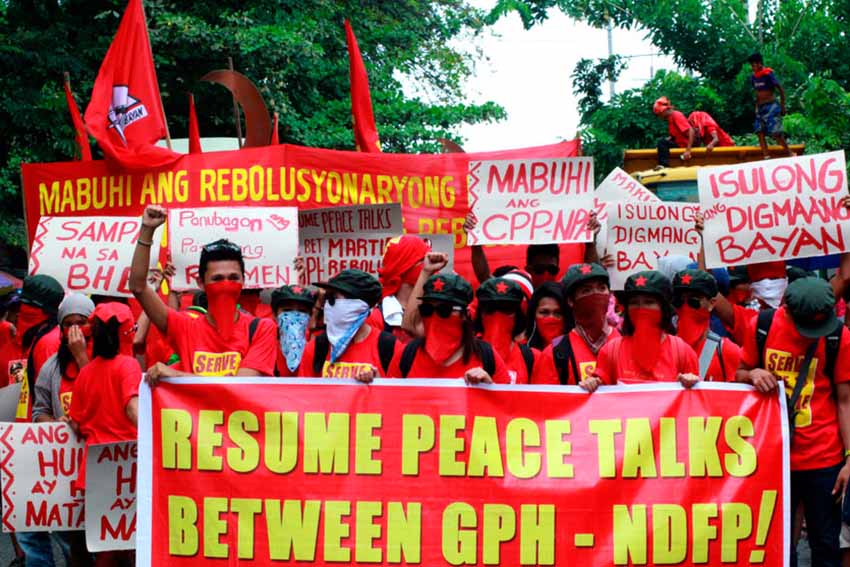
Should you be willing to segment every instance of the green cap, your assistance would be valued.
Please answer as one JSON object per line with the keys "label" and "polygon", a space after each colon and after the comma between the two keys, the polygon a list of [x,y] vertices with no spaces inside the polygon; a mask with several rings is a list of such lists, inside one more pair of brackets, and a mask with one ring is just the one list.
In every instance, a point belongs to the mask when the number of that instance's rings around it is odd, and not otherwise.
{"label": "green cap", "polygon": [[65,295],[64,290],[61,285],[55,278],[40,273],[39,275],[27,276],[24,280],[20,299],[21,303],[27,304],[41,309],[47,313],[56,313]]}
{"label": "green cap", "polygon": [[281,304],[288,301],[300,303],[311,306],[314,305],[317,297],[317,292],[312,286],[290,285],[284,285],[272,292],[271,301],[271,306],[273,311],[277,309]]}
{"label": "green cap", "polygon": [[670,280],[660,272],[651,270],[636,273],[630,276],[627,280],[624,287],[624,293],[626,297],[638,294],[645,294],[657,296],[669,302],[672,296],[672,288]]}
{"label": "green cap", "polygon": [[380,300],[382,295],[382,288],[377,278],[363,271],[354,269],[347,269],[342,271],[327,282],[317,283],[317,287],[339,292],[348,297],[365,301],[368,305],[373,306],[377,304]]}
{"label": "green cap", "polygon": [[424,286],[424,294],[421,299],[426,300],[446,302],[463,307],[467,306],[471,303],[473,296],[473,291],[471,285],[463,278],[455,274],[437,274],[430,277],[426,282]]}
{"label": "green cap", "polygon": [[607,270],[599,264],[592,263],[573,264],[567,271],[562,280],[565,296],[570,297],[577,286],[591,280],[602,279],[607,286],[610,286],[610,279]]}
{"label": "green cap", "polygon": [[798,332],[806,338],[819,338],[830,334],[841,324],[835,313],[835,298],[832,286],[825,280],[815,277],[803,277],[790,284],[786,290],[784,300],[786,308],[793,321]]}
{"label": "green cap", "polygon": [[522,303],[525,297],[521,287],[514,281],[499,277],[487,279],[483,284],[481,284],[476,292],[476,297],[480,303],[489,302],[505,302]]}
{"label": "green cap", "polygon": [[683,292],[693,292],[701,294],[710,299],[714,298],[718,293],[718,286],[716,280],[713,275],[703,271],[692,269],[687,269],[679,272],[674,276],[673,285],[673,292],[677,295]]}
{"label": "green cap", "polygon": [[729,283],[730,287],[743,283],[749,283],[750,279],[748,270],[746,266],[737,266],[728,268]]}

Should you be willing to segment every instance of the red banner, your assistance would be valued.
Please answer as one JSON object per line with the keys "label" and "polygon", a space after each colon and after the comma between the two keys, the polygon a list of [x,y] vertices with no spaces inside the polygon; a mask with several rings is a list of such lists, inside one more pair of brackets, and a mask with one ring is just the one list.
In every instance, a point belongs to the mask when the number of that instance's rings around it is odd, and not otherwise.
{"label": "red banner", "polygon": [[[140,215],[148,202],[183,208],[250,206],[296,206],[303,209],[344,205],[401,203],[407,233],[455,234],[458,249],[466,245],[466,238],[462,228],[468,209],[467,174],[481,160],[532,160],[536,158],[565,158],[577,155],[581,143],[573,141],[533,148],[476,154],[431,154],[419,155],[348,152],[284,145],[184,156],[171,167],[141,172],[109,169],[104,161],[24,164],[22,170],[26,219],[31,243],[40,216]],[[525,265],[524,247],[501,247],[487,250],[492,268],[504,264]],[[469,250],[459,250],[455,258],[457,271],[472,282],[474,278],[469,262]],[[583,259],[579,258],[562,258],[563,267]]]}
{"label": "red banner", "polygon": [[676,384],[603,388],[591,396],[575,387],[466,387],[462,382],[438,380],[382,381],[374,386],[313,380],[232,379],[226,382],[188,378],[143,390],[140,404],[138,565],[275,564],[285,565],[351,563],[445,565],[573,565],[738,564],[785,565],[789,540],[787,430],[780,395],[764,396],[742,385],[701,385],[688,392]]}

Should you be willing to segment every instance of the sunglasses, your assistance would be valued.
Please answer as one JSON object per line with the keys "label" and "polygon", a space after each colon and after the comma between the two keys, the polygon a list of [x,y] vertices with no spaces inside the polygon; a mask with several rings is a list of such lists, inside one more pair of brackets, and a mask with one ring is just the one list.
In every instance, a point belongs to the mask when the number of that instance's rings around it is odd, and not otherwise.
{"label": "sunglasses", "polygon": [[507,302],[500,302],[498,303],[486,303],[480,305],[481,313],[486,314],[501,313],[511,315],[515,314],[518,309],[518,304]]}
{"label": "sunglasses", "polygon": [[559,270],[558,266],[549,264],[551,265],[539,265],[531,266],[530,269],[531,272],[536,275],[541,275],[547,273],[553,276],[557,275]]}
{"label": "sunglasses", "polygon": [[434,304],[424,303],[419,306],[419,310],[421,317],[428,318],[432,316],[436,313],[440,318],[446,319],[450,317],[453,312],[462,312],[463,308],[446,303]]}
{"label": "sunglasses", "polygon": [[693,309],[700,309],[702,306],[701,300],[697,297],[689,296],[686,301],[683,297],[676,297],[673,302],[675,308],[679,308],[686,304]]}

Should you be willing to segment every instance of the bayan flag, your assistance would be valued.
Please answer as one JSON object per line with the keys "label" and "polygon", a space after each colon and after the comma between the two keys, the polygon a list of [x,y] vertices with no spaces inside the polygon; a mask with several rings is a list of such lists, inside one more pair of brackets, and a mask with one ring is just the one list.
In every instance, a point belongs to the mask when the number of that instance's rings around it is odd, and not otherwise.
{"label": "bayan flag", "polygon": [[70,88],[69,80],[66,78],[64,85],[65,96],[75,133],[75,138],[80,151],[80,159],[83,161],[92,161],[92,156],[87,133],[77,105]]}
{"label": "bayan flag", "polygon": [[355,142],[359,152],[380,152],[381,148],[374,118],[367,73],[359,49],[357,42],[349,21],[345,19],[345,25],[346,38],[349,54],[350,82],[352,110],[354,125]]}
{"label": "bayan flag", "polygon": [[118,162],[127,169],[138,169],[169,165],[178,159],[180,154],[152,145],[166,135],[166,127],[141,0],[130,0],[117,32],[100,68],[85,115],[86,126],[108,158]]}
{"label": "bayan flag", "polygon": [[190,154],[197,154],[202,153],[202,149],[200,136],[193,95],[189,94],[189,112],[188,135],[188,148]]}

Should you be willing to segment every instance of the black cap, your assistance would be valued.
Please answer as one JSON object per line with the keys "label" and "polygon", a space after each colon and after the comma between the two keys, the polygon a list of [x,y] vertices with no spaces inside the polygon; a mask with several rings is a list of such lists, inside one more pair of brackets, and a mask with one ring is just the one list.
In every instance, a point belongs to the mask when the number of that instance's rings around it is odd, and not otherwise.
{"label": "black cap", "polygon": [[47,313],[56,313],[65,295],[64,290],[59,282],[54,278],[48,275],[41,274],[27,277],[24,280],[20,299],[21,303],[27,304],[41,309]]}
{"label": "black cap", "polygon": [[337,291],[350,298],[364,300],[369,306],[374,306],[381,300],[382,292],[382,288],[377,278],[363,271],[354,269],[345,269],[327,282],[319,283],[315,286],[332,291]]}
{"label": "black cap", "polygon": [[424,286],[424,294],[421,299],[426,300],[446,302],[463,307],[469,306],[473,298],[473,291],[471,285],[464,279],[460,276],[453,274],[437,274],[430,277],[426,282]]}
{"label": "black cap", "polygon": [[629,276],[625,284],[623,293],[627,297],[638,294],[644,294],[653,295],[669,302],[672,296],[672,288],[670,280],[661,273],[657,271],[650,270],[639,272]]}
{"label": "black cap", "polygon": [[743,283],[749,283],[750,279],[749,272],[746,266],[737,266],[728,268],[729,283],[730,287]]}
{"label": "black cap", "polygon": [[787,287],[784,299],[786,308],[793,321],[798,332],[806,338],[818,338],[831,334],[841,323],[835,312],[835,298],[832,286],[825,280],[815,277],[804,277],[796,280]]}
{"label": "black cap", "polygon": [[277,309],[281,304],[288,301],[300,303],[310,306],[314,305],[318,294],[316,290],[310,286],[292,285],[285,285],[272,291],[271,302],[271,306],[273,311]]}
{"label": "black cap", "polygon": [[812,272],[796,266],[790,265],[786,265],[786,271],[787,277],[789,284],[798,279],[808,277],[816,277],[816,275]]}
{"label": "black cap", "polygon": [[714,298],[718,293],[718,286],[716,280],[713,275],[703,271],[691,269],[687,269],[679,272],[674,276],[673,287],[673,292],[677,295],[683,292],[693,292],[701,294],[710,299]]}
{"label": "black cap", "polygon": [[603,280],[606,286],[610,286],[610,279],[607,270],[599,264],[593,263],[573,264],[567,271],[562,280],[563,289],[565,297],[570,297],[577,286],[591,280]]}
{"label": "black cap", "polygon": [[476,297],[480,303],[489,302],[511,302],[519,304],[525,299],[524,293],[519,285],[514,281],[507,279],[498,277],[494,277],[487,280],[481,284],[476,292]]}

